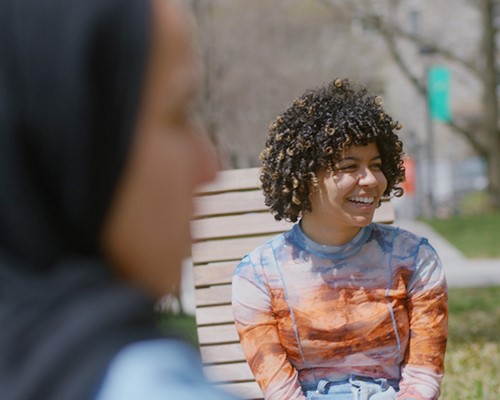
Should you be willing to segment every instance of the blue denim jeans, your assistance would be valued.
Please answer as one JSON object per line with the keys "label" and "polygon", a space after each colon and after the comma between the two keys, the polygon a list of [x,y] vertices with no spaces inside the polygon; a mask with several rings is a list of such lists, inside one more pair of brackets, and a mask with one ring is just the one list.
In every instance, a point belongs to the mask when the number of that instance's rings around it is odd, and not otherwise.
{"label": "blue denim jeans", "polygon": [[375,379],[352,376],[349,380],[341,382],[332,382],[323,380],[318,383],[317,391],[307,391],[307,400],[394,400],[396,397],[396,391],[389,384],[386,379]]}

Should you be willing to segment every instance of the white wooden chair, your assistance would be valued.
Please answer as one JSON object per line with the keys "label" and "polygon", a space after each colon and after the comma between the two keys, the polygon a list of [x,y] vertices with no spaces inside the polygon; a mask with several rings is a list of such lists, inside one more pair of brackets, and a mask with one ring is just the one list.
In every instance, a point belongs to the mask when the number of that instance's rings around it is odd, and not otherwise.
{"label": "white wooden chair", "polygon": [[[291,228],[292,224],[284,221],[277,222],[264,204],[264,197],[260,189],[259,168],[220,171],[216,181],[201,188],[196,197],[196,211],[192,226],[194,241],[192,248],[192,256],[194,272],[197,330],[202,360],[207,378],[216,384],[244,399],[262,399],[263,395],[250,370],[242,351],[234,324],[231,306],[231,280],[235,267],[245,254],[274,236]],[[394,222],[394,211],[390,201],[384,201],[375,213],[375,221],[389,223]]]}

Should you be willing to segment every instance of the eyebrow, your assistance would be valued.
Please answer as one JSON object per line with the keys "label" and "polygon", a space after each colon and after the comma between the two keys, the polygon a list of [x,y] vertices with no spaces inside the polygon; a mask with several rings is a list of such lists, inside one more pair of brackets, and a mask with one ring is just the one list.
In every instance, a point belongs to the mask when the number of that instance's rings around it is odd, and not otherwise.
{"label": "eyebrow", "polygon": [[[338,161],[338,162],[347,161],[357,161],[360,159],[358,158],[353,156],[349,156],[344,158],[343,158]],[[379,154],[368,161],[373,161],[379,159],[381,160],[382,158]]]}

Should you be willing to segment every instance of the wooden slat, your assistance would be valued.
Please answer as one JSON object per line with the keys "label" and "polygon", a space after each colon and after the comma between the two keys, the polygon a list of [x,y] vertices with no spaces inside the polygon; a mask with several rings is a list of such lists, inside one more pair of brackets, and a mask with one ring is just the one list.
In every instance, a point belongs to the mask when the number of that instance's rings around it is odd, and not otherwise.
{"label": "wooden slat", "polygon": [[229,323],[233,323],[233,314],[231,305],[226,305],[222,306],[218,306],[198,308],[196,311],[196,321],[199,326],[205,325],[216,324]]}
{"label": "wooden slat", "polygon": [[[294,224],[284,221],[276,221],[272,215],[266,211],[262,213],[254,213],[238,215],[223,216],[203,219],[192,221],[191,225],[193,237],[195,241],[206,240],[217,238],[235,237],[240,236],[261,234],[280,233],[292,228]],[[391,203],[384,201],[376,211],[374,217],[375,222],[391,223],[394,219],[394,211]]]}
{"label": "wooden slat", "polygon": [[235,268],[239,261],[229,261],[231,262],[221,263],[204,264],[194,267],[193,271],[194,277],[195,286],[197,287],[218,284],[224,284],[231,283],[232,278]]}
{"label": "wooden slat", "polygon": [[[198,189],[198,196],[195,201],[196,214],[192,226],[193,236],[197,241],[192,248],[196,294],[198,334],[200,349],[207,376],[214,381],[227,383],[218,386],[243,399],[262,399],[262,394],[245,360],[234,324],[230,303],[231,299],[231,280],[236,266],[243,256],[283,231],[290,229],[293,224],[285,223],[277,223],[265,207],[263,194],[260,189],[259,168],[242,170],[222,171],[215,182]],[[374,222],[392,223],[395,219],[392,203],[385,202],[375,211]]]}
{"label": "wooden slat", "polygon": [[231,393],[241,399],[250,400],[263,400],[263,395],[261,390],[257,383],[254,381],[252,382],[241,382],[229,384],[221,384],[216,386],[227,392]]}
{"label": "wooden slat", "polygon": [[221,192],[239,190],[252,189],[260,186],[259,173],[259,168],[247,168],[249,169],[227,170],[218,172],[216,180],[206,185],[199,187],[195,192],[199,194],[217,193]]}
{"label": "wooden slat", "polygon": [[214,286],[206,288],[196,289],[195,296],[196,306],[211,306],[227,304],[231,302],[231,284]]}
{"label": "wooden slat", "polygon": [[293,224],[285,221],[276,221],[272,215],[268,212],[262,213],[253,213],[238,215],[225,216],[196,220],[191,223],[191,229],[194,241],[231,237],[246,236],[262,234],[268,234],[272,233],[277,234],[293,228]]}
{"label": "wooden slat", "polygon": [[246,362],[239,363],[233,363],[217,365],[213,365],[205,366],[204,369],[205,374],[208,380],[212,382],[227,382],[244,381],[253,380],[254,376]]}
{"label": "wooden slat", "polygon": [[245,359],[240,343],[233,343],[229,344],[217,345],[205,346],[201,346],[200,350],[201,354],[202,361],[207,364],[219,363],[236,362],[241,362],[245,361]]}
{"label": "wooden slat", "polygon": [[[234,260],[240,260],[243,256],[262,244],[276,236],[276,234],[268,234],[268,235],[244,238],[228,239],[213,240],[202,242],[194,243],[192,247],[192,256],[194,264]],[[377,222],[392,223],[394,213],[390,204],[385,202],[377,210]]]}
{"label": "wooden slat", "polygon": [[214,326],[198,327],[198,337],[200,345],[211,344],[218,344],[235,342],[239,342],[239,338],[234,324],[230,324],[228,325]]}
{"label": "wooden slat", "polygon": [[231,192],[195,197],[195,210],[194,217],[197,218],[225,214],[231,214],[248,212],[263,211],[268,210],[268,208],[264,203],[264,196],[262,190],[259,188],[255,188],[255,190],[238,192]]}
{"label": "wooden slat", "polygon": [[235,260],[239,261],[243,256],[251,251],[255,248],[263,244],[268,240],[276,236],[275,234],[255,237],[230,239],[217,240],[195,243],[192,246],[192,258],[194,264]]}

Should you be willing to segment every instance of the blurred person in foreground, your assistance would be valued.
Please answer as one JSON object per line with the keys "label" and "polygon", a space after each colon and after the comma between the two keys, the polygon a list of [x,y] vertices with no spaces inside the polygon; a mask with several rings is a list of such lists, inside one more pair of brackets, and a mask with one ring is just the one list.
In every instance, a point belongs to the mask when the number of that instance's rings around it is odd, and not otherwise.
{"label": "blurred person in foreground", "polygon": [[439,257],[427,240],[391,225],[373,223],[374,213],[384,195],[403,194],[398,185],[404,178],[402,143],[395,132],[401,126],[382,109],[382,99],[369,93],[364,87],[348,80],[337,79],[322,87],[306,91],[271,124],[262,159],[261,179],[266,202],[276,218],[297,222],[291,230],[267,242],[245,256],[236,269],[233,280],[233,310],[244,353],[266,399],[385,400],[395,399],[432,400],[439,398],[447,336],[447,288]]}
{"label": "blurred person in foreground", "polygon": [[204,380],[197,353],[188,345],[158,330],[154,309],[155,301],[178,285],[182,260],[188,253],[190,245],[189,222],[192,210],[192,188],[213,178],[217,166],[212,151],[193,125],[188,111],[198,86],[198,64],[192,44],[187,14],[172,0],[0,0],[0,243],[0,396],[2,400],[217,399],[231,398],[213,388]]}

